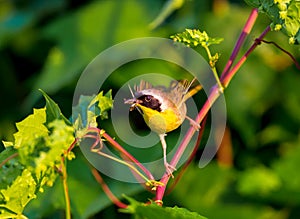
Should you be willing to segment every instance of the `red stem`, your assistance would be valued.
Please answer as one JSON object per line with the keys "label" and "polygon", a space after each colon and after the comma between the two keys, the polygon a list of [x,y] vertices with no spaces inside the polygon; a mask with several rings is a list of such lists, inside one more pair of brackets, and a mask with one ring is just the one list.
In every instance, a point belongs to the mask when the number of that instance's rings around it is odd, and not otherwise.
{"label": "red stem", "polygon": [[104,132],[102,135],[110,144],[124,155],[130,160],[138,166],[147,176],[150,180],[154,180],[154,178],[150,171],[144,166],[135,158],[128,152],[119,144],[111,137],[106,133]]}
{"label": "red stem", "polygon": [[270,30],[270,26],[268,26],[259,37],[260,38],[257,38],[249,49],[241,58],[238,62],[232,69],[230,72],[223,77],[222,82],[225,88],[226,87],[227,87],[232,78],[240,68],[246,60],[251,53],[260,43],[260,42],[271,29]]}
{"label": "red stem", "polygon": [[179,181],[183,175],[185,171],[189,165],[192,161],[196,154],[200,145],[202,137],[204,132],[204,128],[206,123],[206,120],[207,116],[205,116],[205,117],[201,124],[201,128],[198,135],[197,140],[195,144],[194,148],[191,154],[188,159],[184,165],[181,169],[179,173],[176,177],[174,182],[167,191],[168,194],[172,191]]}
{"label": "red stem", "polygon": [[89,127],[88,130],[94,132],[96,132],[99,136],[100,138],[100,135],[104,137],[112,146],[122,154],[125,156],[139,167],[147,176],[150,180],[154,180],[154,178],[150,171],[145,167],[135,158],[128,152],[117,142],[104,131],[101,130],[95,127]]}
{"label": "red stem", "polygon": [[75,146],[77,144],[78,140],[76,137],[70,146],[67,150],[67,153],[71,152]]}
{"label": "red stem", "polygon": [[96,180],[101,186],[106,195],[107,195],[112,202],[120,208],[127,208],[127,205],[121,202],[111,191],[107,185],[104,181],[100,174],[99,174],[95,168],[91,168],[91,171]]}
{"label": "red stem", "polygon": [[17,152],[11,155],[5,159],[0,163],[0,168],[4,165],[10,160],[18,156],[19,155]]}
{"label": "red stem", "polygon": [[230,57],[221,75],[221,80],[227,74],[231,67],[233,63],[245,40],[247,36],[250,32],[257,18],[258,14],[258,9],[253,9],[250,14],[247,21],[246,22],[242,32],[240,35],[238,40]]}
{"label": "red stem", "polygon": [[[256,40],[250,48],[245,54],[238,62],[230,72],[229,69],[232,64],[233,59],[228,62],[230,63],[226,65],[228,69],[223,71],[223,76],[221,79],[222,83],[226,88],[233,77],[249,55],[256,47],[259,41]],[[210,109],[212,105],[215,101],[220,95],[219,86],[214,86],[211,91],[209,96],[207,100],[196,117],[195,121],[200,124],[201,122],[207,114]],[[187,132],[182,142],[178,148],[173,158],[170,163],[170,164],[175,167],[181,157],[192,137],[195,132],[195,130],[192,126]],[[236,45],[238,48],[233,51],[234,54],[230,57],[235,58],[241,46],[240,43],[244,41],[245,34],[250,32],[254,24],[257,17],[257,10],[253,9],[251,13],[246,26],[245,24],[242,34],[239,36],[243,39],[238,38],[238,42]],[[164,195],[166,187],[170,177],[166,172],[161,180],[164,186],[158,186],[155,199],[157,204],[162,204],[162,199]],[[261,35],[258,39],[262,39],[267,33],[271,29],[268,26],[265,31]]]}
{"label": "red stem", "polygon": [[[207,100],[198,114],[195,120],[195,122],[200,124],[200,123],[206,115],[209,110],[210,110],[211,106],[216,99],[220,95],[218,86],[215,86],[211,92]],[[194,127],[191,127],[187,132],[183,140],[179,146],[173,158],[169,164],[175,167],[180,159],[192,137],[196,131]],[[164,186],[158,186],[157,189],[156,195],[155,202],[159,204],[162,203],[162,199],[164,195],[166,187],[167,184],[171,176],[167,173],[165,173],[162,178],[160,182],[162,182]]]}
{"label": "red stem", "polygon": [[[293,57],[293,55],[291,53],[284,49],[276,43],[271,41],[261,40],[260,41],[261,42],[263,42],[267,44],[272,44],[286,54],[291,58],[294,63],[296,67],[296,68],[300,70],[300,65],[297,61],[295,57]],[[257,38],[258,42],[259,40]]]}

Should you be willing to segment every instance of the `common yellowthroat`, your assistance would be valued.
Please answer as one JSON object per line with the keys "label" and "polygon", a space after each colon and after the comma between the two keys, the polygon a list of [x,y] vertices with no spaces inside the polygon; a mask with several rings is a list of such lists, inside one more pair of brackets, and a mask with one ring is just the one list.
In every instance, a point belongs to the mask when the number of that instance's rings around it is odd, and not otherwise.
{"label": "common yellowthroat", "polygon": [[148,82],[141,80],[139,85],[134,87],[135,92],[133,92],[129,86],[133,98],[125,100],[125,104],[131,104],[130,111],[137,109],[142,115],[146,123],[150,129],[158,134],[163,148],[164,164],[167,173],[172,176],[172,172],[177,169],[167,162],[166,153],[167,145],[165,139],[166,133],[170,132],[178,128],[182,124],[185,119],[189,119],[190,123],[198,129],[200,126],[187,116],[186,100],[202,89],[201,84],[191,88],[191,86],[195,79],[193,79],[190,83],[186,80],[179,81],[171,81],[169,88],[162,86],[154,86]]}

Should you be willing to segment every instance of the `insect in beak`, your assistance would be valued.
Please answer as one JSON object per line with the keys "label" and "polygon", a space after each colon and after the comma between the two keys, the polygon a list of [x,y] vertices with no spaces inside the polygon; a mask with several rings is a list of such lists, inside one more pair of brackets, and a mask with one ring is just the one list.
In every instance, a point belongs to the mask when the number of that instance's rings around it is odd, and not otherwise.
{"label": "insect in beak", "polygon": [[125,99],[124,102],[126,104],[131,104],[130,109],[130,111],[133,111],[136,107],[136,105],[137,103],[141,103],[141,101],[135,98],[131,99]]}
{"label": "insect in beak", "polygon": [[128,85],[130,92],[133,98],[131,99],[124,99],[124,103],[127,104],[131,104],[130,109],[130,111],[133,111],[135,108],[140,111],[138,107],[136,107],[137,102],[138,103],[140,103],[143,101],[138,100],[135,96],[130,86]]}
{"label": "insect in beak", "polygon": [[127,104],[131,104],[130,109],[130,111],[134,110],[134,109],[136,105],[136,101],[138,101],[134,98],[132,99],[128,99],[126,100],[125,98],[124,103]]}

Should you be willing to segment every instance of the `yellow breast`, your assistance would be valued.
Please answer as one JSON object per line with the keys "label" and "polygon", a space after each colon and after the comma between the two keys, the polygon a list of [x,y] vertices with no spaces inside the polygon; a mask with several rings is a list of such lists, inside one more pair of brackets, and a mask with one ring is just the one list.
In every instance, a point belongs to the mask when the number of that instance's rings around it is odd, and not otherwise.
{"label": "yellow breast", "polygon": [[177,109],[167,109],[161,112],[152,109],[141,105],[137,103],[137,107],[139,107],[142,111],[144,120],[151,130],[159,134],[167,133],[174,130],[179,127],[182,123],[184,119],[180,114]]}

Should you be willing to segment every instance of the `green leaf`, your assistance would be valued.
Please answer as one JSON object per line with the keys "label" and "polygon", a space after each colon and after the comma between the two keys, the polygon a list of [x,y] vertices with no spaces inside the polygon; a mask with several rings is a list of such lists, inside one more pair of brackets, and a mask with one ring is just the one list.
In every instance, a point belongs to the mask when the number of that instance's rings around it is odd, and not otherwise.
{"label": "green leaf", "polygon": [[285,190],[289,191],[291,196],[292,195],[298,193],[300,193],[299,189],[300,183],[300,176],[297,168],[294,168],[299,165],[300,153],[300,137],[294,141],[290,142],[284,144],[282,153],[282,157],[274,162],[272,166],[275,171],[282,180],[283,184]]}
{"label": "green leaf", "polygon": [[62,113],[57,103],[54,102],[43,90],[39,89],[39,90],[43,95],[46,101],[46,106],[47,123],[51,122],[56,119],[62,119],[69,125],[71,125],[71,123]]}
{"label": "green leaf", "polygon": [[258,8],[260,6],[261,0],[244,0],[247,4],[255,8]]}
{"label": "green leaf", "polygon": [[79,99],[78,104],[74,107],[72,109],[72,121],[76,130],[80,130],[85,128],[88,127],[89,123],[88,110],[89,112],[89,106],[94,97],[95,96],[87,96],[81,95]]}
{"label": "green leaf", "polygon": [[18,152],[15,148],[11,147],[7,147],[5,150],[0,153],[0,170],[1,168],[0,175],[0,189],[6,189],[8,185],[12,184],[13,181],[21,174],[23,169],[24,169],[24,166],[19,163],[18,158]]}
{"label": "green leaf", "polygon": [[[265,215],[268,215],[268,218],[279,218],[280,212],[272,208],[267,204],[262,203],[258,204],[256,200],[252,202],[244,197],[239,196],[236,191],[236,181],[239,177],[239,173],[232,168],[225,168],[216,164],[215,162],[212,162],[204,168],[199,168],[195,165],[191,165],[186,172],[175,188],[169,196],[170,200],[173,204],[174,200],[192,211],[197,211],[209,218],[220,219],[228,218],[233,219],[237,219],[244,218],[242,219],[264,218]],[[264,181],[261,181],[261,186],[263,186]],[[165,199],[164,203],[168,203]]]}
{"label": "green leaf", "polygon": [[[73,127],[68,125],[62,120],[55,120],[49,124],[49,128],[52,130],[50,135],[44,138],[44,144],[41,148],[36,145],[36,150],[39,152],[37,156],[33,156],[36,155],[32,153],[30,163],[34,163],[34,168],[35,174],[39,179],[43,179],[40,186],[47,184],[48,186],[52,186],[58,174],[54,167],[58,169],[60,168],[62,156],[67,149],[68,149],[75,139],[74,136],[74,131]],[[72,155],[68,157],[73,157]]]}
{"label": "green leaf", "polygon": [[257,167],[244,171],[241,175],[238,181],[238,189],[241,194],[245,195],[249,195],[257,198],[257,196],[265,197],[269,195],[273,192],[277,190],[281,187],[281,181],[277,174],[272,171],[272,170],[262,166],[261,167]]}
{"label": "green leaf", "polygon": [[[91,172],[91,168],[83,154],[79,150],[76,154],[76,159],[72,160],[72,162],[68,163],[68,186],[70,195],[72,210],[72,218],[77,219],[85,219],[90,218],[98,212],[113,204],[111,201],[106,195],[99,184],[95,179]],[[45,188],[45,193],[39,194],[38,198],[32,201],[25,210],[25,214],[30,218],[49,218],[48,214],[65,208],[64,196],[62,196],[63,190],[61,182],[56,181],[53,187],[49,188]],[[113,179],[103,178],[115,196],[121,199],[125,190],[127,195],[133,195],[144,189],[139,184],[125,183]]]}
{"label": "green leaf", "polygon": [[[5,147],[7,148],[1,152],[0,155],[0,163],[3,164],[1,163],[9,157],[12,156],[17,153],[17,151],[14,147],[10,146],[9,147]],[[14,144],[11,142],[10,142],[10,143]]]}
{"label": "green leaf", "polygon": [[152,203],[148,205],[146,205],[126,196],[124,196],[130,203],[130,204],[127,209],[122,209],[120,210],[121,212],[133,214],[135,219],[157,218],[166,219],[204,219],[207,217],[204,217],[195,212],[192,212],[184,208],[180,208],[176,206],[174,207],[161,207],[154,203]]}
{"label": "green leaf", "polygon": [[293,137],[292,133],[287,131],[284,127],[277,125],[269,125],[259,133],[259,137],[260,143],[265,145],[268,144],[272,143],[283,142],[292,138]]}
{"label": "green leaf", "polygon": [[96,95],[90,96],[83,96],[85,95],[80,96],[79,101],[77,106],[73,107],[73,112],[72,119],[76,130],[78,135],[82,129],[84,133],[84,130],[89,127],[97,127],[97,123],[96,119],[99,117],[102,119],[106,119],[108,118],[107,111],[111,109],[113,105],[112,95],[111,94],[111,90],[104,95],[103,96],[103,91]]}
{"label": "green leaf", "polygon": [[195,47],[199,46],[199,45],[203,47],[207,47],[214,44],[220,44],[223,40],[223,38],[215,38],[209,37],[207,33],[205,31],[201,32],[200,30],[192,29],[186,29],[184,32],[175,34],[176,35],[171,36],[172,39],[177,42],[181,42],[185,44],[186,46],[191,47]]}
{"label": "green leaf", "polygon": [[[65,153],[75,140],[74,135],[74,129],[61,113],[56,103],[46,96],[47,103],[45,108],[38,109],[34,109],[33,114],[28,116],[22,121],[16,124],[18,131],[14,135],[15,141],[7,145],[15,145],[6,148],[0,155],[1,164],[0,181],[0,212],[4,214],[8,218],[19,218],[23,217],[22,212],[29,201],[36,197],[37,193],[43,191],[43,185],[52,186],[59,173],[56,169],[60,169],[63,157],[72,158],[69,153]],[[46,122],[47,114],[48,112],[51,122]]]}
{"label": "green leaf", "polygon": [[289,37],[289,44],[300,44],[300,2],[297,0],[246,0],[246,3],[254,7],[259,8],[260,12],[266,13],[272,21],[271,25],[272,29],[276,31],[280,30]]}
{"label": "green leaf", "polygon": [[[32,90],[34,91],[40,88],[50,94],[59,90],[63,87],[78,79],[78,77],[89,62],[103,50],[117,43],[134,38],[148,36],[157,36],[157,32],[153,34],[148,27],[149,22],[154,16],[153,8],[158,9],[161,3],[157,1],[121,1],[92,1],[84,6],[51,20],[39,33],[39,37],[43,37],[52,42],[58,42],[50,50],[41,73],[36,79]],[[26,101],[27,107],[31,106],[39,97],[36,92],[31,92]],[[67,26],[69,31],[65,31]],[[112,17],[112,14],[117,15]]]}
{"label": "green leaf", "polygon": [[6,148],[12,146],[13,146],[13,142],[6,141],[2,141],[2,142],[5,148],[6,146]]}
{"label": "green leaf", "polygon": [[[13,146],[17,149],[21,147],[27,146],[29,150],[28,153],[31,153],[33,149],[35,144],[40,140],[40,138],[47,136],[49,131],[48,130],[46,126],[44,125],[46,121],[46,108],[43,108],[39,109],[33,109],[33,113],[34,114],[30,115],[20,122],[16,123],[16,125],[18,132],[14,134],[15,141]],[[26,156],[27,152],[25,152],[24,156]]]}
{"label": "green leaf", "polygon": [[0,190],[0,206],[1,218],[16,218],[20,217],[21,218],[24,208],[28,203],[32,199],[36,198],[35,191],[36,193],[36,183],[30,171],[26,169],[25,169],[20,176],[18,176],[15,180],[12,185],[11,185],[6,189],[4,189]]}
{"label": "green leaf", "polygon": [[108,118],[107,111],[111,109],[113,105],[112,94],[111,90],[109,90],[104,96],[102,91],[94,98],[90,104],[90,108],[93,104],[97,103],[96,105],[99,109],[99,115],[101,119],[106,119]]}

